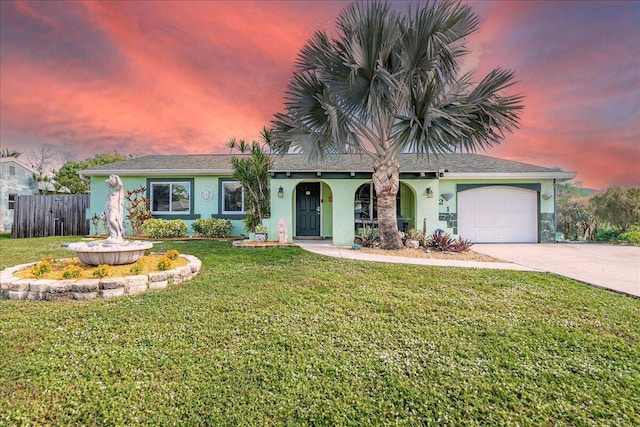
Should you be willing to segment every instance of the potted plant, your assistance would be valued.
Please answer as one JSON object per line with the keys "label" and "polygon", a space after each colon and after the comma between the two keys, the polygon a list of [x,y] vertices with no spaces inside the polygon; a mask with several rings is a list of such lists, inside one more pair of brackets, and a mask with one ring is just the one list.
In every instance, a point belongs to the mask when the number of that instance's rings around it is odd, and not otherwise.
{"label": "potted plant", "polygon": [[266,241],[268,237],[268,228],[261,223],[255,226],[255,241],[261,243]]}
{"label": "potted plant", "polygon": [[405,237],[406,238],[405,247],[414,249],[419,248],[420,244],[424,240],[424,236],[422,232],[415,229],[411,229],[406,232]]}

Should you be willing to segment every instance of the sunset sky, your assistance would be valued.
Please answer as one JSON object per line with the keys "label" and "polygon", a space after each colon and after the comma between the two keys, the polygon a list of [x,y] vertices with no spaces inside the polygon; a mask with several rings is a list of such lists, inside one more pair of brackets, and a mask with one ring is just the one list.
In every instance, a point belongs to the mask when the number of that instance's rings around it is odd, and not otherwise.
{"label": "sunset sky", "polygon": [[[224,153],[229,138],[258,140],[260,129],[271,121],[273,114],[283,110],[283,96],[299,50],[317,28],[332,32],[335,19],[348,1],[176,1],[100,2],[88,1],[0,1],[0,147],[25,153],[47,144],[75,154],[77,161],[113,151],[124,155]],[[526,95],[520,129],[483,154],[576,172],[584,187],[600,189],[613,185],[640,185],[640,1],[470,1],[483,22],[480,30],[467,41],[471,52],[465,59],[464,67],[475,69],[479,79],[496,66],[514,70],[518,81],[512,92]],[[396,2],[395,8],[406,11],[407,2]]]}

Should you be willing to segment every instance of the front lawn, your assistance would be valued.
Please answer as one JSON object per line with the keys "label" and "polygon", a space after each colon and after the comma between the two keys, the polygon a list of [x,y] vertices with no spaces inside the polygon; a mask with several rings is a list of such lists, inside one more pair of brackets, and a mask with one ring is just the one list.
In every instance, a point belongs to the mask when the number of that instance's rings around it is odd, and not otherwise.
{"label": "front lawn", "polygon": [[[294,248],[245,250],[231,248],[231,242],[188,241],[156,244],[153,251],[175,250],[201,258],[204,267],[193,281],[138,295],[107,300],[55,302],[0,301],[0,425],[323,425],[520,425],[625,426],[640,425],[640,301],[549,274],[369,263],[322,257]],[[61,237],[36,239],[0,239],[0,268],[53,255],[57,259],[71,256],[59,243],[78,240]]]}

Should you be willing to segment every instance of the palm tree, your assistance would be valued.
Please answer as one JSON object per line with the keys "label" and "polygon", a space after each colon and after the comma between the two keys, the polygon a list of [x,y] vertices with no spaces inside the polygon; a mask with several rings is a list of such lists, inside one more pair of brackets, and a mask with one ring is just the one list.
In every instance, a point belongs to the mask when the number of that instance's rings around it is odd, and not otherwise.
{"label": "palm tree", "polygon": [[6,148],[5,148],[1,151],[0,152],[0,157],[4,158],[8,158],[11,157],[16,158],[20,156],[21,154],[22,153],[12,150],[10,150]]}
{"label": "palm tree", "polygon": [[337,36],[331,39],[324,31],[317,31],[300,51],[285,97],[285,112],[276,114],[272,123],[272,151],[281,154],[294,150],[305,153],[310,161],[347,153],[358,153],[369,158],[373,169],[373,180],[378,202],[378,220],[382,247],[388,249],[400,248],[402,244],[396,221],[396,198],[399,186],[398,153],[411,152],[424,156],[449,152],[485,149],[500,142],[505,132],[517,128],[522,96],[505,96],[500,93],[513,84],[513,72],[495,69],[474,86],[470,73],[460,75],[459,59],[466,53],[465,38],[478,29],[479,19],[469,6],[456,2],[426,2],[404,14],[396,13],[385,3],[358,2],[348,6],[337,18]]}

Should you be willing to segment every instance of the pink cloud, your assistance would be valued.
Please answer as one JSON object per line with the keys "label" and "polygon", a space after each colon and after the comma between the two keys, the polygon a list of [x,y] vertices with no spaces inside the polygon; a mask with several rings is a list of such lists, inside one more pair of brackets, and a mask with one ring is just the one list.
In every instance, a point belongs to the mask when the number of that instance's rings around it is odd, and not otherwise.
{"label": "pink cloud", "polygon": [[[29,2],[3,3],[0,96],[2,144],[17,149],[42,141],[72,148],[82,158],[116,150],[124,154],[224,152],[229,138],[258,139],[260,130],[283,106],[283,96],[299,50],[316,28],[332,31],[336,16],[348,2],[227,1],[191,2]],[[640,184],[640,175],[635,165],[640,162],[640,122],[639,105],[640,71],[639,25],[630,25],[629,11],[619,12],[620,6],[638,12],[640,7],[629,3],[590,2],[585,6],[570,2],[499,2],[470,2],[482,19],[482,29],[470,38],[466,66],[476,68],[478,77],[497,67],[514,69],[518,83],[512,90],[527,95],[520,129],[485,154],[574,171],[586,185],[598,188],[613,184]]]}

